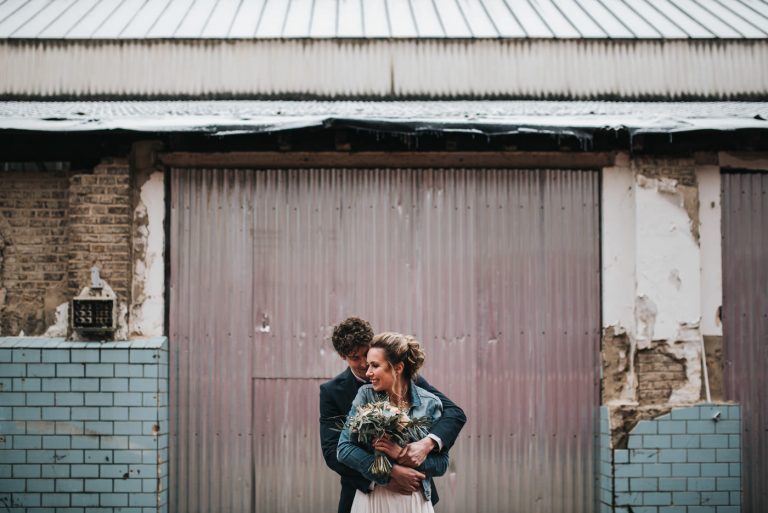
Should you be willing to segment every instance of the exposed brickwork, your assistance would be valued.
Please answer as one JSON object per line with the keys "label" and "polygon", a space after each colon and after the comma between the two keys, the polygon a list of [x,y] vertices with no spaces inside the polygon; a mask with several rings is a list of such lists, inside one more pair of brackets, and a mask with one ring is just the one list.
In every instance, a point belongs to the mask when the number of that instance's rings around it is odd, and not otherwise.
{"label": "exposed brickwork", "polygon": [[101,275],[111,286],[121,301],[127,301],[131,271],[131,220],[130,172],[127,163],[97,165],[92,174],[73,175],[70,181],[69,223],[68,284],[70,294],[76,295],[82,287],[90,283],[90,268],[95,265],[101,269]]}
{"label": "exposed brickwork", "polygon": [[0,300],[5,296],[5,301],[0,301],[0,333],[16,335],[22,330],[28,335],[42,333],[51,321],[57,304],[66,300],[64,292],[64,282],[68,267],[67,242],[68,173],[59,171],[53,172],[4,172],[1,177],[0,194],[0,273]]}
{"label": "exposed brickwork", "polygon": [[90,282],[89,269],[95,265],[101,267],[101,274],[117,294],[118,300],[128,303],[131,277],[131,225],[132,221],[129,165],[125,162],[112,162],[99,165],[91,172],[37,171],[3,172],[0,178],[0,335],[42,335],[54,321],[56,307],[69,300]]}
{"label": "exposed brickwork", "polygon": [[636,366],[638,381],[637,397],[640,405],[661,404],[667,403],[674,389],[685,384],[687,380],[684,363],[674,358],[665,351],[666,342],[655,342],[650,349],[637,352]]}

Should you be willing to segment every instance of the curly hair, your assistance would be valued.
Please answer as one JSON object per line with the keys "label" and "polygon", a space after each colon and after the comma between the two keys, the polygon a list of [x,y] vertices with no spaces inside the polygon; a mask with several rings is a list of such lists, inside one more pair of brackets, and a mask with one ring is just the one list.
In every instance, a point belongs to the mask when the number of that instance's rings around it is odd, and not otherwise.
{"label": "curly hair", "polygon": [[357,347],[362,346],[369,346],[373,337],[373,330],[368,322],[357,317],[349,317],[334,327],[332,337],[332,341],[334,348],[341,356],[345,357],[354,352]]}
{"label": "curly hair", "polygon": [[375,336],[370,346],[372,348],[380,348],[384,350],[387,360],[391,365],[395,365],[401,362],[404,364],[403,375],[405,379],[410,380],[415,379],[418,371],[423,365],[425,361],[425,354],[420,344],[414,337],[392,332],[385,332]]}

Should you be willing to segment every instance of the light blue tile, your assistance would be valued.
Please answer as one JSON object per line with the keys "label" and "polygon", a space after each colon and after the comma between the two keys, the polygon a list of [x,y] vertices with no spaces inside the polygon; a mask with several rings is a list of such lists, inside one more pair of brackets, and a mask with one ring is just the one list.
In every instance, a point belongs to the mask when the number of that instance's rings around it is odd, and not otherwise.
{"label": "light blue tile", "polygon": [[157,506],[157,499],[155,494],[151,493],[136,493],[129,495],[129,502],[130,506],[146,507]]}
{"label": "light blue tile", "polygon": [[637,506],[632,508],[632,513],[658,513],[658,507],[656,506]]}
{"label": "light blue tile", "polygon": [[101,354],[101,361],[105,363],[128,363],[129,359],[129,351],[126,349],[102,349]]}
{"label": "light blue tile", "polygon": [[701,473],[702,477],[729,477],[729,465],[726,463],[701,463]]}
{"label": "light blue tile", "polygon": [[80,464],[76,465],[71,465],[71,477],[76,478],[98,478],[99,470],[99,466],[95,464]]}
{"label": "light blue tile", "polygon": [[728,420],[717,422],[715,428],[715,432],[719,434],[740,434],[741,428],[740,421],[736,420]]}
{"label": "light blue tile", "polygon": [[729,492],[701,492],[702,505],[729,505]]}
{"label": "light blue tile", "polygon": [[28,511],[32,508],[38,508],[41,504],[41,495],[38,493],[13,493],[14,502],[22,506]]}
{"label": "light blue tile", "polygon": [[714,491],[716,483],[715,482],[715,478],[707,477],[692,477],[688,479],[688,489],[691,491]]}
{"label": "light blue tile", "polygon": [[643,448],[667,448],[671,447],[671,440],[670,435],[643,435]]}
{"label": "light blue tile", "polygon": [[56,406],[82,406],[84,403],[84,396],[82,392],[58,392],[55,394]]}
{"label": "light blue tile", "polygon": [[129,466],[129,473],[131,477],[146,478],[156,479],[158,472],[158,466],[149,464],[133,464]]}
{"label": "light blue tile", "polygon": [[14,364],[10,364],[4,363],[2,366],[2,373],[3,377],[10,377],[8,378],[17,377],[22,377],[26,376],[26,364],[20,363]]}
{"label": "light blue tile", "polygon": [[120,450],[129,448],[128,443],[128,436],[112,436],[110,437],[105,437],[101,439],[100,444],[102,449],[114,450],[116,449]]}
{"label": "light blue tile", "polygon": [[34,364],[27,364],[27,376],[40,378],[45,377],[54,377],[56,372],[56,368],[55,364],[51,363],[38,363]]}
{"label": "light blue tile", "polygon": [[672,504],[678,506],[693,505],[699,505],[701,501],[700,492],[686,491],[684,492],[672,492]]}
{"label": "light blue tile", "polygon": [[121,422],[115,423],[114,428],[114,435],[141,435],[142,431],[143,423],[138,421],[133,422],[127,421],[129,422]]}
{"label": "light blue tile", "polygon": [[134,450],[122,450],[120,451],[115,451],[114,458],[116,464],[142,464],[142,452]]}
{"label": "light blue tile", "polygon": [[0,464],[0,479],[12,478],[12,470],[14,466],[10,464]]}
{"label": "light blue tile", "polygon": [[130,353],[130,363],[149,364],[156,364],[160,361],[160,356],[159,351],[150,349],[143,350],[132,350]]}
{"label": "light blue tile", "polygon": [[21,493],[25,491],[25,479],[2,479],[0,482],[0,492]]}
{"label": "light blue tile", "polygon": [[687,460],[687,451],[684,449],[660,449],[659,452],[659,462],[664,463],[685,463]]}
{"label": "light blue tile", "polygon": [[150,392],[157,391],[159,383],[158,380],[150,378],[130,378],[129,390],[133,392]]}
{"label": "light blue tile", "polygon": [[140,493],[142,490],[142,480],[138,479],[120,479],[114,481],[114,492],[136,493]]}
{"label": "light blue tile", "polygon": [[129,420],[129,409],[124,407],[102,407],[100,411],[100,416],[101,420],[122,421]]}
{"label": "light blue tile", "polygon": [[85,395],[85,404],[88,406],[112,406],[114,403],[113,394],[109,392],[86,392]]}
{"label": "light blue tile", "polygon": [[96,435],[113,435],[113,428],[114,424],[111,422],[101,421],[99,422],[85,422],[85,429],[88,433]]}
{"label": "light blue tile", "polygon": [[71,410],[71,418],[74,420],[82,420],[84,421],[99,420],[100,415],[99,408],[95,407],[73,407]]}
{"label": "light blue tile", "polygon": [[55,479],[27,479],[27,491],[32,492],[41,493],[52,492],[54,491]]}
{"label": "light blue tile", "polygon": [[83,451],[81,450],[69,449],[71,450],[55,450],[55,460],[60,463],[69,464],[81,464],[84,462],[83,457]]}
{"label": "light blue tile", "polygon": [[114,364],[108,363],[91,363],[86,365],[85,376],[94,378],[99,377],[114,377]]}
{"label": "light blue tile", "polygon": [[115,377],[139,378],[143,377],[143,369],[140,365],[122,364],[115,364]]}
{"label": "light blue tile", "polygon": [[38,435],[13,435],[13,449],[42,449],[42,437]]}
{"label": "light blue tile", "polygon": [[99,505],[99,493],[77,493],[71,495],[71,501],[73,506],[86,507],[93,507]]}
{"label": "light blue tile", "polygon": [[740,478],[734,477],[718,477],[716,485],[717,487],[717,491],[737,491],[741,489]]}
{"label": "light blue tile", "polygon": [[55,402],[55,398],[54,393],[50,392],[31,392],[26,394],[27,404],[29,406],[54,406]]}
{"label": "light blue tile", "polygon": [[12,417],[14,421],[35,420],[41,420],[42,411],[40,407],[13,407],[12,412]]}
{"label": "light blue tile", "polygon": [[701,448],[729,448],[729,435],[718,434],[720,435],[701,435]]}
{"label": "light blue tile", "polygon": [[667,492],[643,492],[643,506],[662,506],[671,505],[671,494]]}
{"label": "light blue tile", "polygon": [[71,361],[74,362],[91,363],[95,363],[99,362],[100,356],[100,351],[97,349],[73,349],[71,353]]}
{"label": "light blue tile", "polygon": [[664,506],[659,508],[659,513],[686,513],[687,508],[684,506]]}
{"label": "light blue tile", "polygon": [[55,458],[55,454],[54,450],[44,450],[27,450],[26,457],[27,455],[27,462],[32,463],[52,463],[56,462]]}
{"label": "light blue tile", "polygon": [[740,439],[741,439],[740,435],[728,435],[729,444],[728,447],[731,448],[740,448],[741,446]]}
{"label": "light blue tile", "polygon": [[729,466],[729,473],[730,477],[740,477],[741,475],[741,464],[739,463],[730,463]]}
{"label": "light blue tile", "polygon": [[124,507],[128,505],[128,493],[102,493],[99,501],[101,505],[113,508],[120,508]]}
{"label": "light blue tile", "polygon": [[113,454],[113,450],[85,450],[84,453],[85,459],[85,463],[92,464],[108,464],[112,463]]}
{"label": "light blue tile", "polygon": [[127,392],[129,388],[129,379],[122,377],[116,377],[114,378],[102,378],[100,387],[101,391],[108,392]]}
{"label": "light blue tile", "polygon": [[[68,478],[70,475],[70,465],[62,463],[61,464],[57,463],[58,464],[42,464],[42,477],[52,479],[64,478]],[[53,452],[51,451],[45,451],[48,452]]]}
{"label": "light blue tile", "polygon": [[12,350],[10,349],[0,349],[0,363],[8,363],[12,361]]}
{"label": "light blue tile", "polygon": [[741,419],[741,407],[738,405],[730,405],[728,406],[729,416],[729,420],[737,420]]}
{"label": "light blue tile", "polygon": [[696,477],[700,476],[700,465],[697,463],[680,463],[676,464],[672,464],[672,477]]}
{"label": "light blue tile", "polygon": [[43,441],[43,449],[70,449],[71,445],[71,437],[62,435],[55,436],[46,436],[42,437]]}
{"label": "light blue tile", "polygon": [[65,349],[47,349],[42,352],[42,362],[59,363],[66,363],[70,362],[70,351]]}
{"label": "light blue tile", "polygon": [[701,420],[711,420],[715,418],[719,418],[721,420],[729,420],[729,413],[727,405],[703,405],[699,407],[700,415]]}
{"label": "light blue tile", "polygon": [[731,491],[730,493],[729,491],[730,499],[730,504],[733,505],[737,506],[741,505],[741,492],[739,491]]}
{"label": "light blue tile", "polygon": [[631,449],[629,452],[630,461],[633,463],[652,463],[657,462],[657,458],[659,449]]}
{"label": "light blue tile", "polygon": [[80,378],[85,376],[85,364],[79,363],[59,363],[55,365],[57,366],[56,373],[56,377],[75,377]]}
{"label": "light blue tile", "polygon": [[94,392],[99,390],[99,383],[98,379],[92,378],[71,378],[71,390],[79,392]]}
{"label": "light blue tile", "polygon": [[99,448],[99,437],[95,436],[71,436],[72,449],[81,449],[94,450]]}
{"label": "light blue tile", "polygon": [[41,351],[38,349],[33,349],[24,348],[20,349],[12,349],[12,361],[15,363],[32,363],[41,361]]}
{"label": "light blue tile", "polygon": [[687,426],[685,421],[676,421],[671,420],[663,422],[658,422],[658,434],[685,434]]}
{"label": "light blue tile", "polygon": [[672,448],[700,448],[700,435],[693,435],[687,434],[685,435],[671,435],[672,443]]}
{"label": "light blue tile", "polygon": [[71,390],[71,384],[70,378],[64,378],[58,377],[56,378],[48,378],[42,379],[42,390],[55,392],[62,391],[67,391]]}
{"label": "light blue tile", "polygon": [[42,495],[42,505],[48,507],[68,507],[70,504],[70,495],[66,493],[49,493]]}
{"label": "light blue tile", "polygon": [[[99,477],[103,478],[118,479],[128,479],[129,476],[128,471],[128,464],[117,464],[114,463],[110,464],[100,464]],[[118,452],[123,452],[121,451],[115,451]]]}
{"label": "light blue tile", "polygon": [[670,412],[670,418],[673,420],[694,420],[700,418],[700,413],[697,407],[690,407],[692,408],[674,409]]}
{"label": "light blue tile", "polygon": [[71,411],[69,407],[42,407],[42,420],[55,421],[63,421],[71,419]]}
{"label": "light blue tile", "polygon": [[156,420],[158,417],[158,413],[159,409],[150,407],[129,407],[130,412],[129,415],[130,420],[141,421],[147,421]]}
{"label": "light blue tile", "polygon": [[82,492],[84,488],[84,483],[83,479],[60,479],[56,481],[56,491],[59,492],[75,493]]}
{"label": "light blue tile", "polygon": [[671,476],[671,465],[667,463],[653,463],[649,464],[643,464],[643,473],[644,477],[667,477]]}
{"label": "light blue tile", "polygon": [[22,377],[18,378],[13,378],[13,382],[12,387],[14,392],[37,392],[41,391],[41,378]]}
{"label": "light blue tile", "polygon": [[716,513],[741,513],[741,511],[740,506],[732,505],[728,505],[730,506],[717,506],[716,509]]}
{"label": "light blue tile", "polygon": [[114,393],[114,406],[131,406],[138,407],[142,406],[143,398],[142,393],[136,392],[124,392],[120,393]]}
{"label": "light blue tile", "polygon": [[716,513],[716,507],[714,506],[705,506],[698,505],[694,506],[689,506],[688,511],[690,513]]}
{"label": "light blue tile", "polygon": [[687,457],[689,462],[708,463],[715,462],[715,449],[689,449],[687,452]]}
{"label": "light blue tile", "polygon": [[26,394],[22,392],[2,392],[0,395],[0,406],[24,406],[28,395],[32,394]]}
{"label": "light blue tile", "polygon": [[84,488],[86,492],[111,492],[113,488],[113,481],[110,479],[88,479],[84,481]]}
{"label": "light blue tile", "polygon": [[[656,478],[630,478],[629,481],[629,489],[633,492],[655,491],[659,491],[659,480]],[[615,491],[627,491],[625,490],[617,490]]]}
{"label": "light blue tile", "polygon": [[658,487],[659,491],[687,491],[687,478],[668,477],[666,478],[659,479],[659,485]]}
{"label": "light blue tile", "polygon": [[715,433],[715,422],[711,420],[691,420],[687,422],[687,432],[690,434],[711,434]]}
{"label": "light blue tile", "polygon": [[12,476],[14,478],[22,479],[37,478],[41,478],[41,468],[39,464],[17,464],[13,465]]}

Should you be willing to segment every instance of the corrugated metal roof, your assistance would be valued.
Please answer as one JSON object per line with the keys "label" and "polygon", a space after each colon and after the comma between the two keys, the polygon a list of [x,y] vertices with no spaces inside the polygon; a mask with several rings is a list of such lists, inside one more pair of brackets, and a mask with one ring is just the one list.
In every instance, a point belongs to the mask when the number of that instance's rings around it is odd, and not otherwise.
{"label": "corrugated metal roof", "polygon": [[768,3],[761,0],[445,0],[437,2],[430,0],[0,0],[0,38],[21,39],[128,39],[309,38],[520,38],[721,39],[764,38],[768,36]]}
{"label": "corrugated metal roof", "polygon": [[624,128],[636,131],[663,132],[680,132],[706,129],[727,130],[743,128],[768,129],[768,102],[575,102],[553,101],[495,101],[341,102],[325,101],[120,101],[116,102],[0,102],[0,129],[55,131],[92,131],[121,129],[152,132],[193,131],[228,133],[265,132],[317,126],[328,126],[335,123],[356,124],[387,124],[390,130],[412,131],[425,130],[471,130],[477,133],[503,133],[507,131],[529,129],[542,130]]}

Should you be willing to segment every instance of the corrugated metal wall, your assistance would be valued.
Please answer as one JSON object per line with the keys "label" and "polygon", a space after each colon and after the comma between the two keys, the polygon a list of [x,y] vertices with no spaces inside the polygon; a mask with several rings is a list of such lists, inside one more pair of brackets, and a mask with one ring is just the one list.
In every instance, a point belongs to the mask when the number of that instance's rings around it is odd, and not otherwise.
{"label": "corrugated metal wall", "polygon": [[449,476],[438,479],[442,512],[591,512],[594,504],[593,440],[599,395],[599,205],[597,172],[540,170],[326,169],[318,170],[172,170],[171,303],[172,399],[178,418],[172,429],[172,510],[190,512],[265,511],[335,511],[339,480],[322,462],[318,432],[318,384],[345,368],[329,342],[332,325],[352,313],[369,319],[376,331],[397,330],[419,336],[428,352],[424,376],[465,408],[470,419],[453,451]]}
{"label": "corrugated metal wall", "polygon": [[723,309],[725,384],[727,398],[740,402],[742,406],[742,482],[744,497],[742,512],[747,513],[760,513],[768,511],[768,271],[768,172],[758,173],[730,173],[722,175],[723,289]]}

